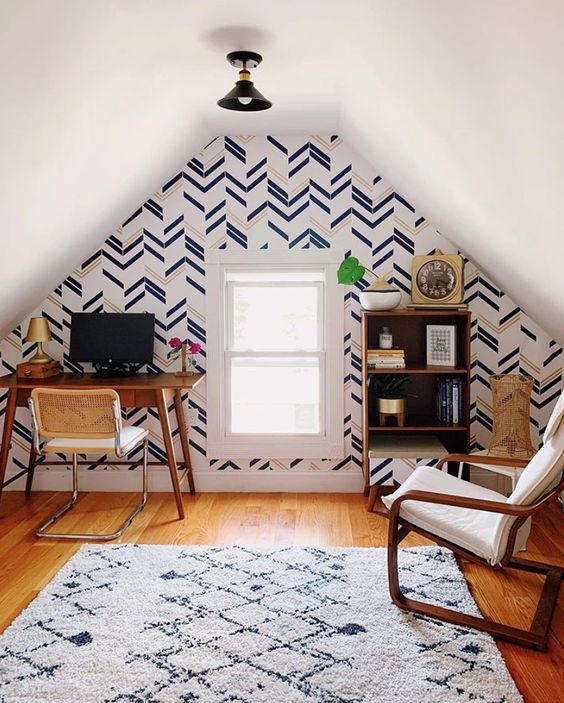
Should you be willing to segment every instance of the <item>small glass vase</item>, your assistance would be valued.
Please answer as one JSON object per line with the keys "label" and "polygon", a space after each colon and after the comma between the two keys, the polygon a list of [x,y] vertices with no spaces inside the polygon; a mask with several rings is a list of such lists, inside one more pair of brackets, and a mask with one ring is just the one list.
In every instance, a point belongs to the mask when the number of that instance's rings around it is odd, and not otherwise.
{"label": "small glass vase", "polygon": [[197,355],[188,353],[187,356],[187,370],[188,372],[193,374],[197,373],[197,363],[196,356]]}
{"label": "small glass vase", "polygon": [[197,373],[196,363],[196,359],[194,354],[187,353],[187,345],[183,344],[181,348],[181,371],[175,373],[176,376],[190,376]]}

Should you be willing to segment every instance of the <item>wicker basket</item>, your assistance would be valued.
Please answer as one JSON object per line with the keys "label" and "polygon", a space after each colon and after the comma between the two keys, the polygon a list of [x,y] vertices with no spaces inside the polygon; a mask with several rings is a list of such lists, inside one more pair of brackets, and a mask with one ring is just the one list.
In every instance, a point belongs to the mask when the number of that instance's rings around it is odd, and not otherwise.
{"label": "wicker basket", "polygon": [[490,376],[493,401],[493,432],[488,454],[494,456],[506,456],[518,458],[530,458],[535,451],[531,442],[529,412],[533,379],[527,376],[519,374],[507,374]]}

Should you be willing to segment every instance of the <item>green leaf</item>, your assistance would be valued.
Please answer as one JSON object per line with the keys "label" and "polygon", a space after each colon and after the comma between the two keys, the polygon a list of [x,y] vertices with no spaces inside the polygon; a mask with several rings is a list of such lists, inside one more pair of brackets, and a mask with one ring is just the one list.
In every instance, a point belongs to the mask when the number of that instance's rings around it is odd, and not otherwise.
{"label": "green leaf", "polygon": [[365,267],[361,265],[356,257],[348,257],[343,260],[337,272],[338,283],[348,285],[353,285],[362,278],[365,272]]}
{"label": "green leaf", "polygon": [[405,387],[411,380],[409,375],[384,374],[377,377],[376,384],[376,393],[377,397],[388,398],[401,397],[405,392]]}

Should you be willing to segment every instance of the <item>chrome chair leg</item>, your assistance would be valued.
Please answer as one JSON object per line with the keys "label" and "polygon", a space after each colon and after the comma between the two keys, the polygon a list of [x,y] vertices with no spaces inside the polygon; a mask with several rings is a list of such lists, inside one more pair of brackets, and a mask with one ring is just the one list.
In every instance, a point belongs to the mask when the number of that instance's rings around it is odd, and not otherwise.
{"label": "chrome chair leg", "polygon": [[76,454],[72,454],[72,469],[73,491],[71,500],[62,507],[42,525],[36,530],[36,535],[39,537],[52,537],[56,535],[52,534],[46,534],[45,530],[49,527],[64,514],[74,507],[78,497],[78,458]]}
{"label": "chrome chair leg", "polygon": [[136,516],[142,511],[147,501],[148,493],[148,440],[146,439],[143,444],[143,456],[142,479],[142,499],[136,507],[124,522],[120,528],[110,537],[105,537],[105,539],[113,539],[119,537],[131,523]]}
{"label": "chrome chair leg", "polygon": [[78,495],[78,458],[76,454],[73,454],[72,472],[73,472],[73,494],[71,500],[56,513],[36,531],[37,537],[57,539],[80,539],[96,541],[107,541],[119,538],[131,523],[136,516],[142,511],[147,501],[148,493],[148,441],[146,438],[143,443],[142,491],[142,496],[141,500],[116,531],[109,533],[64,533],[46,532],[46,529],[53,524],[56,520],[73,507],[76,502]]}

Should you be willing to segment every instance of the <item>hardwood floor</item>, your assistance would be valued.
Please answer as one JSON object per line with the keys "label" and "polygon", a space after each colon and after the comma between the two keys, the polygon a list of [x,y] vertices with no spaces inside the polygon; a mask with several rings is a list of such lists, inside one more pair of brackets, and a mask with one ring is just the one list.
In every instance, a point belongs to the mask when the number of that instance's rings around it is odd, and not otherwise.
{"label": "hardwood floor", "polygon": [[[150,494],[147,506],[119,541],[145,543],[190,544],[244,544],[258,546],[288,545],[381,547],[386,544],[387,523],[383,518],[366,512],[366,500],[362,495],[338,494],[205,494],[185,497],[186,519],[178,522],[173,494],[164,493]],[[37,540],[34,529],[63,503],[68,495],[61,493],[36,493],[28,498],[17,492],[5,492],[0,505],[0,633],[20,613],[81,545],[77,542]],[[546,654],[503,643],[499,645],[508,666],[527,703],[564,703],[564,587],[562,587]],[[540,592],[541,579],[535,575],[509,571],[498,573],[477,565],[461,563],[473,594],[485,615],[526,627],[532,618],[534,601]],[[112,493],[89,493],[82,496],[73,511],[60,522],[60,529],[67,530],[104,531],[116,526],[137,499],[131,494]],[[564,513],[557,503],[541,513],[533,528],[527,557],[562,564],[564,539],[562,535]],[[426,540],[409,535],[404,546],[424,544]]]}

